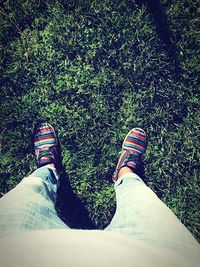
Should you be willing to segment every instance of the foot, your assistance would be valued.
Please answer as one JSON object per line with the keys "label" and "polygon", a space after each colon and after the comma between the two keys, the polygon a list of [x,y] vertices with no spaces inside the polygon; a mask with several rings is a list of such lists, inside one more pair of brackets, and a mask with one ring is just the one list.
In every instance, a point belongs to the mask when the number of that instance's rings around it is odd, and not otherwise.
{"label": "foot", "polygon": [[38,167],[41,167],[47,165],[47,164],[51,164],[51,166],[56,166],[57,170],[61,170],[62,168],[61,157],[61,153],[59,145],[57,136],[54,129],[50,124],[46,123],[42,123],[37,126],[37,127],[34,133],[34,147],[37,164]]}
{"label": "foot", "polygon": [[129,132],[125,138],[122,147],[122,151],[121,151],[119,160],[115,171],[113,177],[113,181],[116,182],[118,178],[120,170],[124,167],[130,168],[129,169],[133,172],[138,174],[140,172],[141,166],[141,158],[144,153],[145,153],[146,147],[146,134],[143,129],[139,128],[133,128],[133,129],[129,131]]}

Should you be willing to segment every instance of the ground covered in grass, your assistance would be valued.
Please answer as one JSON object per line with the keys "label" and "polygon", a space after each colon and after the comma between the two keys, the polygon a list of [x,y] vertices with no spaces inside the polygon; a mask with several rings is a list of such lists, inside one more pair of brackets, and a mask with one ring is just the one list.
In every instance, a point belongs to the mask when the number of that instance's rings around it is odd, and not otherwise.
{"label": "ground covered in grass", "polygon": [[198,51],[198,34],[199,14],[198,1],[182,0],[142,1],[127,0],[117,1],[105,0],[89,1],[30,1],[22,0],[14,1],[8,0],[3,2],[0,11],[0,53],[1,83],[0,158],[1,168],[0,185],[2,195],[14,187],[23,177],[35,169],[35,162],[32,149],[32,133],[35,126],[40,122],[46,121],[52,123],[58,131],[62,148],[63,163],[68,174],[73,191],[86,208],[93,223],[99,228],[104,228],[112,218],[115,208],[115,197],[111,177],[116,165],[121,144],[127,132],[134,126],[144,127],[148,135],[148,147],[145,159],[146,182],[176,214],[192,232],[196,238],[200,239],[199,186],[198,176],[199,152],[199,121],[198,80],[199,64],[197,55]]}

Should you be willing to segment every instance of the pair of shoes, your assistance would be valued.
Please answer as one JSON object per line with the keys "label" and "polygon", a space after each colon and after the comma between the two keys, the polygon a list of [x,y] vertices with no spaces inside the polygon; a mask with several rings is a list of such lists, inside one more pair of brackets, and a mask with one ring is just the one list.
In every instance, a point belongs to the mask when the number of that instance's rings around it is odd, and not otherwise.
{"label": "pair of shoes", "polygon": [[[57,136],[54,129],[50,124],[46,123],[41,123],[36,129],[34,135],[34,147],[37,164],[38,167],[44,166],[51,163],[59,170],[63,169],[62,168],[61,152]],[[141,156],[145,153],[146,147],[146,133],[140,128],[132,128],[127,135],[124,140],[122,147],[122,149],[118,163],[112,179],[115,183],[117,181],[119,172],[122,167],[128,167],[135,173],[139,173],[141,166]]]}

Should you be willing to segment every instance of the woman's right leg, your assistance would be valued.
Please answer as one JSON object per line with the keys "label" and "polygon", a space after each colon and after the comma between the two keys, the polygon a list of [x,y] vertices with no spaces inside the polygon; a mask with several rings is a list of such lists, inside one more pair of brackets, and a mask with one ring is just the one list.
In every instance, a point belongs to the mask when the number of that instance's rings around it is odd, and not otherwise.
{"label": "woman's right leg", "polygon": [[200,255],[200,246],[192,235],[173,213],[156,195],[150,188],[146,186],[139,176],[133,173],[127,173],[120,177],[115,186],[117,206],[116,212],[109,226],[104,230],[123,233],[143,241],[151,245],[158,246],[156,247],[171,249],[186,256],[194,257],[199,259]]}
{"label": "woman's right leg", "polygon": [[146,146],[146,133],[140,128],[133,128],[127,135],[124,140],[120,157],[113,178],[115,186],[117,205],[116,213],[110,224],[105,230],[119,232],[129,235],[159,248],[164,248],[174,250],[179,253],[197,258],[200,254],[200,246],[191,234],[172,212],[155,194],[151,189],[146,186],[142,180],[136,173],[140,173],[141,157],[145,152]]}

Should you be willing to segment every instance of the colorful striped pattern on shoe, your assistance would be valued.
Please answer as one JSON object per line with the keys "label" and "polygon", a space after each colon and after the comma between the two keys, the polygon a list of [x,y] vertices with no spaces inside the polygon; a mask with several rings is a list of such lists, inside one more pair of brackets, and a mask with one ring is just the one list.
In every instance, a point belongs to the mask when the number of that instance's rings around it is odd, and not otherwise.
{"label": "colorful striped pattern on shoe", "polygon": [[146,134],[143,129],[138,128],[134,128],[130,131],[129,132],[124,140],[122,147],[122,149],[128,150],[132,152],[132,153],[136,153],[136,154],[140,153],[144,153],[146,149]]}
{"label": "colorful striped pattern on shoe", "polygon": [[144,153],[146,149],[146,133],[140,128],[133,128],[127,135],[124,140],[122,147],[122,150],[120,154],[119,161],[118,161],[116,169],[113,176],[113,181],[116,182],[118,177],[118,174],[121,168],[126,166],[132,169],[133,170],[137,170],[141,157]]}
{"label": "colorful striped pattern on shoe", "polygon": [[41,147],[39,148],[46,147],[47,147],[58,144],[57,143],[57,140],[54,129],[48,126],[50,125],[47,124],[42,124],[42,125],[38,127],[35,133],[34,140],[34,144],[35,148]]}
{"label": "colorful striped pattern on shoe", "polygon": [[35,131],[34,136],[34,146],[37,163],[38,166],[40,167],[50,163],[54,163],[54,165],[56,161],[55,157],[59,154],[56,148],[58,142],[57,141],[57,137],[54,129],[50,124],[46,123],[43,123],[39,125]]}

